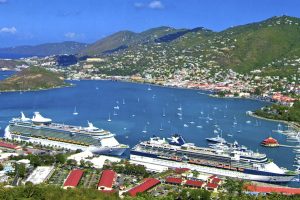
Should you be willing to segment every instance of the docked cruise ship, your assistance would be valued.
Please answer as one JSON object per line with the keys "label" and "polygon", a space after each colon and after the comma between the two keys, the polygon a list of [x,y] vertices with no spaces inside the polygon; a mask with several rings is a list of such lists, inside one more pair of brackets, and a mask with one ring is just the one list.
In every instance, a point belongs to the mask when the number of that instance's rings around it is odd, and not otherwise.
{"label": "docked cruise ship", "polygon": [[88,122],[88,127],[84,127],[53,123],[51,119],[43,117],[39,112],[35,112],[32,119],[25,117],[24,113],[21,112],[21,118],[13,118],[9,123],[5,130],[4,138],[12,139],[34,143],[73,150],[79,149],[83,151],[88,150],[95,154],[114,155],[122,155],[125,150],[129,148],[127,145],[121,144],[117,141],[112,133],[106,130],[100,129],[94,126],[92,123]]}
{"label": "docked cruise ship", "polygon": [[149,141],[144,141],[138,144],[131,149],[130,158],[131,162],[138,164],[144,165],[153,169],[161,167],[168,168],[186,168],[197,171],[221,176],[237,178],[248,180],[260,181],[265,182],[282,183],[291,181],[296,175],[296,173],[279,167],[268,159],[265,154],[258,153],[247,149],[245,146],[239,146],[237,143],[233,144],[228,143],[224,144],[220,143],[209,147],[200,147],[196,146],[192,143],[186,143],[182,136],[176,135],[168,139],[156,137],[152,137]]}

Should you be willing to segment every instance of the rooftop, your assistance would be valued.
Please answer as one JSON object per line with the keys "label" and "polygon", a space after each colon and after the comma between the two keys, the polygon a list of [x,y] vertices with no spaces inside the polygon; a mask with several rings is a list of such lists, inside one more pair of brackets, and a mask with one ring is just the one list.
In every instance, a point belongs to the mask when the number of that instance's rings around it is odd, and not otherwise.
{"label": "rooftop", "polygon": [[102,173],[101,177],[98,184],[98,187],[101,187],[112,188],[114,182],[114,178],[115,179],[117,175],[115,171],[111,170],[104,170]]}
{"label": "rooftop", "polygon": [[72,170],[66,180],[64,184],[64,187],[76,187],[79,183],[79,182],[82,177],[84,172],[83,171],[79,169],[74,169],[76,170]]}
{"label": "rooftop", "polygon": [[160,183],[161,182],[157,179],[153,178],[147,178],[149,179],[145,179],[145,181],[139,185],[129,190],[128,192],[131,196],[135,196],[138,194],[136,193],[144,192],[150,189]]}

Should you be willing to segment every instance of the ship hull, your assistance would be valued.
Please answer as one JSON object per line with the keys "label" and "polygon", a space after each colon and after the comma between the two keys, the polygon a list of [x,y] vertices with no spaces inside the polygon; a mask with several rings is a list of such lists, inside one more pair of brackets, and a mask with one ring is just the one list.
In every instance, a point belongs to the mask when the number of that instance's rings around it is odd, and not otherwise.
{"label": "ship hull", "polygon": [[77,149],[84,151],[88,150],[95,154],[118,156],[122,155],[127,149],[128,148],[116,147],[108,147],[96,146],[90,145],[92,146],[86,146],[68,143],[38,138],[29,137],[20,135],[12,134],[9,130],[9,126],[7,126],[5,130],[4,138],[13,139],[19,141],[23,141],[47,146],[58,147],[71,150],[79,150]]}
{"label": "ship hull", "polygon": [[273,175],[267,175],[259,174],[259,172],[256,173],[258,174],[252,173],[240,172],[236,171],[221,169],[212,167],[204,166],[188,163],[161,159],[148,157],[144,156],[134,155],[130,154],[130,162],[137,164],[143,165],[147,168],[150,164],[152,169],[155,169],[155,165],[156,165],[158,170],[160,167],[171,168],[188,168],[188,169],[197,171],[210,174],[227,177],[236,178],[247,180],[275,183],[284,183],[289,182],[296,176],[292,175],[279,174]]}

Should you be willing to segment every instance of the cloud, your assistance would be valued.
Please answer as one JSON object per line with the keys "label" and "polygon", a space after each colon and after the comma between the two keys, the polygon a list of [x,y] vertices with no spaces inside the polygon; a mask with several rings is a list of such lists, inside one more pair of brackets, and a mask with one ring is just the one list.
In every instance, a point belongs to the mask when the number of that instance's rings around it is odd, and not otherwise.
{"label": "cloud", "polygon": [[[17,31],[18,30],[14,27],[4,27],[0,29],[0,33],[6,33],[15,34]],[[3,0],[0,0],[1,1]]]}
{"label": "cloud", "polygon": [[73,32],[68,32],[64,34],[64,37],[68,39],[83,39],[84,38],[84,34],[81,34]]}
{"label": "cloud", "polygon": [[155,1],[152,1],[147,4],[140,2],[136,2],[134,3],[134,7],[139,9],[143,8],[158,9],[163,9],[164,7],[163,3],[162,2],[158,0],[153,0]]}
{"label": "cloud", "polygon": [[149,8],[154,9],[163,9],[164,7],[164,6],[161,1],[157,0],[150,2],[148,5]]}

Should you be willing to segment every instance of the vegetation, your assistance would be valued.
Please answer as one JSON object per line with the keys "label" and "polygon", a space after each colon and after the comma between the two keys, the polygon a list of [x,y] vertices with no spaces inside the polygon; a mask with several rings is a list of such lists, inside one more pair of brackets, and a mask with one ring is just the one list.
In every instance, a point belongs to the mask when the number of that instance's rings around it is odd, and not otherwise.
{"label": "vegetation", "polygon": [[38,155],[31,154],[24,156],[25,155],[15,156],[10,159],[12,160],[17,160],[26,159],[30,160],[30,164],[34,166],[34,167],[46,165],[51,165],[55,163],[57,163],[64,164],[66,160],[66,155],[64,154],[58,154],[54,156],[50,155]]}
{"label": "vegetation", "polygon": [[56,87],[66,86],[70,84],[64,82],[64,79],[62,74],[56,73],[45,69],[40,67],[30,67],[28,68],[23,70],[17,74],[10,77],[0,82],[0,91],[20,91],[33,90],[48,89]]}
{"label": "vegetation", "polygon": [[[16,187],[8,188],[1,185],[0,188],[0,199],[7,200],[23,199],[34,200],[58,200],[56,199],[65,200],[119,200],[120,198],[115,194],[110,194],[102,193],[95,189],[79,188],[73,189],[69,189],[65,190],[60,187],[52,185],[32,185],[32,183],[26,183],[25,185]],[[217,194],[214,194],[208,191],[200,189],[184,189],[184,190],[172,193],[166,196],[156,197],[149,195],[149,193],[138,194],[138,197],[133,197],[127,196],[123,199],[128,200],[171,200],[175,199],[186,200],[209,200],[212,198],[227,200],[290,200],[294,200],[299,199],[299,196],[289,196],[278,194],[272,194],[265,196],[255,196],[243,194],[239,196],[234,196],[229,193],[221,192]]]}
{"label": "vegetation", "polygon": [[105,165],[104,164],[103,169],[112,169],[118,173],[120,173],[124,174],[140,176],[147,177],[149,176],[149,174],[146,170],[146,168],[142,165],[138,165],[130,164],[130,163],[125,161],[125,163],[113,163],[110,165]]}
{"label": "vegetation", "polygon": [[285,105],[274,104],[265,107],[259,110],[255,111],[255,114],[262,117],[271,119],[278,120],[290,121],[300,123],[300,101],[296,101],[293,105],[292,107],[284,106]]}
{"label": "vegetation", "polygon": [[300,49],[300,31],[299,26],[300,22],[299,18],[284,16],[279,17],[273,17],[263,21],[230,28],[220,32],[215,32],[203,28],[189,29],[176,29],[168,27],[160,27],[155,29],[151,29],[140,33],[135,33],[128,31],[122,31],[102,39],[89,46],[81,52],[82,55],[97,56],[103,57],[104,61],[95,65],[98,69],[98,73],[110,75],[131,75],[136,73],[145,74],[150,74],[155,77],[167,77],[179,70],[186,69],[191,77],[196,77],[202,74],[198,69],[208,69],[218,72],[218,68],[227,69],[232,69],[237,72],[244,73],[248,73],[253,70],[260,69],[263,76],[286,76],[295,74],[300,65],[299,61]]}

